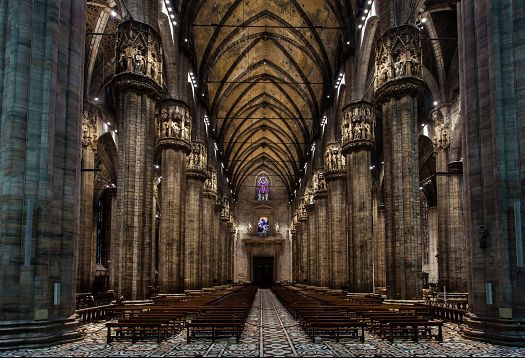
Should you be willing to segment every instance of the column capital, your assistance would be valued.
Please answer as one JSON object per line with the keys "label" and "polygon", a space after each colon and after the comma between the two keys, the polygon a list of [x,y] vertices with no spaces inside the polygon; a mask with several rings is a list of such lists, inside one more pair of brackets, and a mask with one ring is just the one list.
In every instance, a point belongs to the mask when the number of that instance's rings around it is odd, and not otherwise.
{"label": "column capital", "polygon": [[372,103],[365,101],[356,101],[346,105],[343,110],[343,117],[341,126],[342,132],[342,151],[344,155],[360,149],[371,150],[375,149],[375,112]]}
{"label": "column capital", "polygon": [[156,150],[162,150],[168,148],[182,151],[186,154],[189,154],[191,150],[191,126],[192,120],[189,107],[185,102],[172,99],[166,99],[159,102],[157,108],[155,121],[156,127]]}
{"label": "column capital", "polygon": [[340,143],[331,143],[326,146],[324,159],[325,169],[324,173],[326,181],[329,181],[334,179],[345,178],[346,176],[346,161],[344,156],[343,156]]}
{"label": "column capital", "polygon": [[417,96],[423,91],[424,85],[422,78],[422,59],[421,36],[418,28],[409,24],[391,28],[384,33],[378,40],[376,50],[375,77],[374,85],[376,101],[379,103],[385,102],[392,98],[400,98],[408,95]]}
{"label": "column capital", "polygon": [[116,90],[127,90],[131,89],[153,95],[158,95],[162,92],[163,80],[163,51],[161,38],[157,32],[149,25],[133,20],[128,20],[119,24],[117,32],[116,53],[116,68],[113,83]]}
{"label": "column capital", "polygon": [[191,151],[187,158],[187,176],[191,178],[200,180],[205,181],[207,177],[207,153],[206,148],[203,143],[196,141],[191,143]]}

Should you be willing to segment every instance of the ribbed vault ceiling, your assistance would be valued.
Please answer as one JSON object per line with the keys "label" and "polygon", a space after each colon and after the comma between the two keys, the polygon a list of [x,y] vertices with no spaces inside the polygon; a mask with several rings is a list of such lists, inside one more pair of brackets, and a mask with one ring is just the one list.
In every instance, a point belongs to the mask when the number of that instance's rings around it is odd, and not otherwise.
{"label": "ribbed vault ceiling", "polygon": [[350,28],[347,23],[351,13],[349,4],[342,0],[259,0],[211,1],[189,1],[185,11],[193,16],[189,25],[200,82],[206,86],[209,114],[215,125],[218,140],[224,150],[224,159],[228,165],[236,193],[243,183],[250,182],[255,174],[263,169],[280,177],[291,194],[300,172],[322,114],[323,105],[332,83],[343,41],[344,28]]}

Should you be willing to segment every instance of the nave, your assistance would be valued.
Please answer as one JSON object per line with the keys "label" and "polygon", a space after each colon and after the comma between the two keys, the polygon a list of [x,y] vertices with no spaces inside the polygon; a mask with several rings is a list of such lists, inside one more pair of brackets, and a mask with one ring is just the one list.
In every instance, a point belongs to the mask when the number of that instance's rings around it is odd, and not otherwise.
{"label": "nave", "polygon": [[525,348],[505,347],[463,338],[459,333],[458,324],[446,323],[443,330],[443,342],[426,339],[415,342],[399,339],[392,344],[387,341],[367,332],[365,334],[365,343],[359,343],[354,339],[344,338],[338,343],[331,339],[324,339],[317,343],[313,343],[270,289],[258,289],[246,325],[239,343],[227,338],[219,339],[213,343],[209,340],[199,339],[189,344],[186,343],[186,331],[184,330],[160,344],[149,342],[140,342],[133,344],[127,341],[106,344],[106,334],[105,323],[87,324],[79,328],[85,336],[83,340],[42,349],[26,349],[4,352],[0,352],[0,357],[37,356],[156,356],[202,356],[206,357],[237,356],[268,357],[273,356],[312,356],[335,357],[360,356],[495,356],[521,357],[525,355]]}

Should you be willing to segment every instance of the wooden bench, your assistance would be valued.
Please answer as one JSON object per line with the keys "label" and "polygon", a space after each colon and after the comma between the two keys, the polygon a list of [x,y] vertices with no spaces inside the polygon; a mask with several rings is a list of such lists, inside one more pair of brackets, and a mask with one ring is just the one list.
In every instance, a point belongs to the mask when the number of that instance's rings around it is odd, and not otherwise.
{"label": "wooden bench", "polygon": [[243,330],[245,321],[241,319],[210,319],[208,318],[200,320],[195,320],[186,324],[187,334],[187,343],[190,343],[191,339],[199,337],[210,338],[214,341],[217,337],[228,336],[234,336],[238,344],[241,334]]}
{"label": "wooden bench", "polygon": [[396,333],[401,333],[401,335],[407,334],[411,335],[412,340],[416,342],[418,341],[419,333],[431,336],[432,327],[438,327],[438,333],[435,338],[439,341],[443,341],[442,330],[443,322],[441,321],[430,320],[418,318],[395,318],[397,319],[389,318],[379,319],[380,323],[377,329],[379,336],[383,338],[388,338],[390,342],[393,342],[395,332]]}
{"label": "wooden bench", "polygon": [[[106,323],[107,331],[107,342],[108,344],[115,340],[127,338],[131,338],[132,343],[136,342],[140,339],[144,339],[152,337],[152,336],[156,338],[158,343],[160,343],[162,339],[167,339],[167,338],[172,330],[169,320],[146,319],[148,320],[127,320],[123,321]],[[110,334],[112,329],[114,329],[115,335]]]}
{"label": "wooden bench", "polygon": [[364,343],[365,338],[364,331],[366,324],[356,319],[348,319],[340,318],[336,320],[334,319],[327,319],[323,317],[306,320],[305,326],[306,326],[305,330],[314,342],[316,336],[325,337],[335,337],[337,343],[341,337],[350,337],[359,339],[361,343]]}

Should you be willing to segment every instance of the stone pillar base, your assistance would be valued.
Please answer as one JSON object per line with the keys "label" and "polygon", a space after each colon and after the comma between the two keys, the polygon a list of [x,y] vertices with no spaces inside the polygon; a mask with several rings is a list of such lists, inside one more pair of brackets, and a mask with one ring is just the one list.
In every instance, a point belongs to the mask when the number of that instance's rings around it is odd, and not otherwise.
{"label": "stone pillar base", "polygon": [[461,332],[465,337],[477,340],[498,344],[510,346],[525,347],[525,320],[521,319],[503,319],[481,318],[472,313],[467,313],[464,318],[463,324],[461,327]]}
{"label": "stone pillar base", "polygon": [[48,321],[8,321],[0,322],[0,350],[9,350],[19,348],[36,348],[49,346],[79,340],[84,336],[76,330],[79,322],[74,319],[64,319],[66,320]]}

